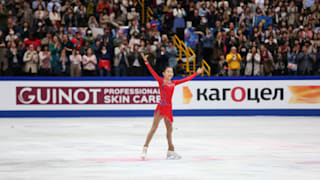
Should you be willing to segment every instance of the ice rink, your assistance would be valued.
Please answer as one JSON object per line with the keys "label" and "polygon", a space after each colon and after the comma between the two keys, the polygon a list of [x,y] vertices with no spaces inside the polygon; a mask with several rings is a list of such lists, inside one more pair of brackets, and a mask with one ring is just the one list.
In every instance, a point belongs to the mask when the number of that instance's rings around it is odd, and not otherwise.
{"label": "ice rink", "polygon": [[182,156],[182,160],[166,160],[167,145],[163,121],[151,142],[147,161],[141,161],[139,157],[148,131],[151,126],[152,118],[66,118],[0,119],[0,180],[122,180],[234,180],[320,180],[320,117],[257,117],[175,117],[174,128],[174,142],[176,150]]}

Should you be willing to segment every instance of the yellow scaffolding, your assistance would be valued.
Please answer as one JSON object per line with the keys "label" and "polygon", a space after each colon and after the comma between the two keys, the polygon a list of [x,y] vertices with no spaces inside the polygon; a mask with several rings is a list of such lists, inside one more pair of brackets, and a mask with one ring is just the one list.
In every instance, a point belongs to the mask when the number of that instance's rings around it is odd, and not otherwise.
{"label": "yellow scaffolding", "polygon": [[146,14],[146,20],[145,17],[145,0],[137,0],[137,1],[141,7],[141,20],[143,24],[150,21],[150,20],[154,13],[150,7],[147,7]]}
{"label": "yellow scaffolding", "polygon": [[[179,51],[179,56],[176,58],[182,60],[182,53],[184,53],[186,58],[186,61],[184,65],[185,70],[190,74],[188,75],[190,75],[196,72],[196,56],[193,50],[189,47],[187,47],[183,41],[179,39],[180,38],[176,35],[174,35],[173,41],[175,46],[177,47]],[[202,74],[202,76],[205,76],[205,72],[207,76],[211,76],[211,68],[207,62],[203,59],[202,58],[201,65],[201,66],[204,70]],[[192,69],[190,68],[190,64],[189,60],[192,60]]]}

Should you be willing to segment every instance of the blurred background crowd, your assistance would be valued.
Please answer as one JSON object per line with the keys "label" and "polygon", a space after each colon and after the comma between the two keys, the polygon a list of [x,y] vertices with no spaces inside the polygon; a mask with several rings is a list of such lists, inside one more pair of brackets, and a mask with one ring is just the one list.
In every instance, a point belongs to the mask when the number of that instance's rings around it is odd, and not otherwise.
{"label": "blurred background crowd", "polygon": [[154,15],[144,22],[142,8],[138,1],[130,0],[74,0],[70,1],[52,0],[2,0],[0,4],[0,76],[150,76],[139,53],[143,52],[148,55],[149,62],[159,74],[167,66],[174,67],[176,76],[186,76],[183,59],[177,58],[178,51],[173,42],[173,35],[177,34],[181,39],[185,38],[185,31],[191,32],[196,38],[196,45],[192,47],[196,54],[197,63],[198,67],[202,59],[206,60],[211,67],[211,76],[251,76],[292,75],[320,75],[320,0],[219,0],[200,1],[194,0],[150,0],[144,2],[146,7],[150,7]]}

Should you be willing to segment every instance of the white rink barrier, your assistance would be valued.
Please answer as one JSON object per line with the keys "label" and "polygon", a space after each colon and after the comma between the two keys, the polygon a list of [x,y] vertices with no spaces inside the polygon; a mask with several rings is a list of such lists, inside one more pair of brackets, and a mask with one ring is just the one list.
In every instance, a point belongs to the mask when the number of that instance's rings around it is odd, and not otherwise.
{"label": "white rink barrier", "polygon": [[[71,78],[67,77],[43,78],[39,77],[33,78],[29,78],[25,77],[21,78],[8,77],[0,79],[1,94],[0,92],[0,117],[93,117],[116,116],[151,116],[156,106],[160,99],[158,84],[152,77],[140,78]],[[199,78],[180,85],[176,86],[172,101],[175,116],[181,116],[248,115],[276,115],[299,116],[320,116],[320,77],[314,77],[264,77],[260,78],[254,77],[228,78]]]}

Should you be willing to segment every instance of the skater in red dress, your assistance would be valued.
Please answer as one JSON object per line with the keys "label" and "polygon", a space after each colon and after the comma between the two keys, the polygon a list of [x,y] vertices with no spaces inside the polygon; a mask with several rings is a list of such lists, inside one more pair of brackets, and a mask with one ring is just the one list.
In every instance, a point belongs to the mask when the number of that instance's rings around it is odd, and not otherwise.
{"label": "skater in red dress", "polygon": [[203,69],[201,68],[198,69],[197,72],[190,76],[180,80],[176,80],[170,81],[174,75],[172,67],[165,67],[163,74],[163,79],[159,77],[157,73],[152,68],[147,59],[148,56],[141,54],[146,65],[150,72],[157,81],[159,83],[160,93],[161,98],[160,102],[157,106],[154,114],[154,118],[152,126],[150,132],[149,132],[144,145],[143,150],[141,157],[142,159],[146,158],[147,149],[152,138],[154,134],[157,129],[161,119],[164,119],[167,131],[168,151],[167,155],[167,159],[180,159],[181,157],[174,151],[174,147],[172,141],[172,129],[173,131],[172,124],[173,120],[172,111],[172,105],[171,101],[175,86],[188,81],[194,78],[198,75],[202,73]]}

